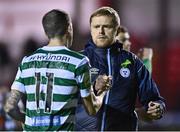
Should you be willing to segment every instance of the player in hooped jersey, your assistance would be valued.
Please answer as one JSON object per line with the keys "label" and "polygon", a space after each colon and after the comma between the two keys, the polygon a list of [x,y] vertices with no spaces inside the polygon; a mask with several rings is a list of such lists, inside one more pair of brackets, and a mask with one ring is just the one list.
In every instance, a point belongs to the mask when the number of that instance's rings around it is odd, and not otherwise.
{"label": "player in hooped jersey", "polygon": [[[73,130],[74,126],[74,120],[78,97],[78,93],[80,90],[80,94],[83,99],[84,105],[87,111],[91,115],[96,114],[100,107],[107,88],[109,87],[110,78],[108,76],[104,76],[98,79],[99,83],[98,87],[103,87],[101,88],[105,90],[99,91],[99,96],[95,96],[93,89],[90,83],[89,72],[89,63],[88,58],[76,52],[69,50],[68,48],[72,43],[73,34],[72,23],[70,18],[66,12],[62,11],[53,9],[44,15],[42,22],[45,32],[49,39],[48,45],[38,49],[30,56],[25,56],[19,66],[17,74],[14,82],[11,87],[11,94],[6,103],[5,107],[5,111],[12,117],[16,120],[21,121],[24,125],[24,130],[31,131],[33,130],[38,131],[44,131],[46,130],[51,131],[62,130],[69,131]],[[24,93],[26,96],[26,106],[25,113],[21,112],[18,107],[18,102],[22,97]]]}

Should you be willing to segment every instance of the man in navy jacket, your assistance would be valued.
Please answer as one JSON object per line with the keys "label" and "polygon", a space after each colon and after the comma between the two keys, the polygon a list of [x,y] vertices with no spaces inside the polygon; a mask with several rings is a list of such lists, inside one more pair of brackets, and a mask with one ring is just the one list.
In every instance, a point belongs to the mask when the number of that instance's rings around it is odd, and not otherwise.
{"label": "man in navy jacket", "polygon": [[[98,75],[107,75],[112,76],[111,89],[107,92],[103,105],[97,115],[94,119],[97,120],[97,128],[102,131],[107,130],[137,130],[137,117],[134,111],[137,95],[139,98],[140,103],[144,106],[149,117],[153,120],[160,119],[164,113],[165,107],[164,99],[160,95],[157,87],[155,83],[151,77],[151,75],[142,62],[135,54],[126,51],[122,49],[122,45],[116,41],[116,37],[118,29],[120,25],[120,20],[118,15],[116,11],[109,7],[102,7],[97,10],[91,15],[90,19],[91,33],[92,39],[90,39],[84,49],[84,54],[89,58],[92,67],[90,71],[91,75],[91,80],[94,85],[98,85],[94,81]],[[102,89],[97,87],[93,90],[98,93]]]}

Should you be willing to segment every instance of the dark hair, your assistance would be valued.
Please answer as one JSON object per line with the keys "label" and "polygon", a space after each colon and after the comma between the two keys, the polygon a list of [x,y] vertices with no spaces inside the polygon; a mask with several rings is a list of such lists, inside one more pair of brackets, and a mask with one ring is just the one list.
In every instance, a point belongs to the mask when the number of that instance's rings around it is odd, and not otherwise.
{"label": "dark hair", "polygon": [[66,12],[55,9],[52,10],[46,13],[43,17],[42,21],[43,27],[45,32],[48,37],[48,38],[52,38],[62,36],[65,34],[68,29],[68,27],[70,23],[70,21],[71,21],[69,16]]}
{"label": "dark hair", "polygon": [[98,16],[111,16],[113,18],[113,22],[116,27],[119,26],[120,26],[120,19],[118,14],[117,11],[116,12],[113,8],[109,7],[102,7],[98,9],[90,16],[90,25],[92,21],[92,19],[93,17]]}
{"label": "dark hair", "polygon": [[128,29],[126,27],[122,26],[120,26],[118,32],[119,34],[120,32],[124,33],[128,32]]}

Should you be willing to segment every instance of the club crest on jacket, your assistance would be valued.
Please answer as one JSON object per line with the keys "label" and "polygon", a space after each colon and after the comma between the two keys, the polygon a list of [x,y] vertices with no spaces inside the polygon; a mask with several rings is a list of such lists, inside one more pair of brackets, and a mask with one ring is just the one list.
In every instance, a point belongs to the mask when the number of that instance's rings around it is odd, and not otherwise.
{"label": "club crest on jacket", "polygon": [[120,75],[125,78],[129,77],[130,73],[130,70],[126,67],[128,67],[128,65],[132,64],[130,60],[126,59],[121,65],[122,68],[120,70]]}
{"label": "club crest on jacket", "polygon": [[120,69],[120,75],[125,78],[129,77],[130,73],[130,70],[128,68],[124,68],[124,67]]}

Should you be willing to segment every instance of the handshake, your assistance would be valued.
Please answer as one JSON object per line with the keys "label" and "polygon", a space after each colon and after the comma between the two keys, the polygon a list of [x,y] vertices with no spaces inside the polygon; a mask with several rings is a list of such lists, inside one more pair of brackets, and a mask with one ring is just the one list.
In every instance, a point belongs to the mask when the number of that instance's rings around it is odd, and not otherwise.
{"label": "handshake", "polygon": [[94,88],[93,86],[94,93],[98,96],[105,91],[109,90],[111,88],[111,84],[112,78],[111,76],[103,75],[99,75],[94,83]]}

